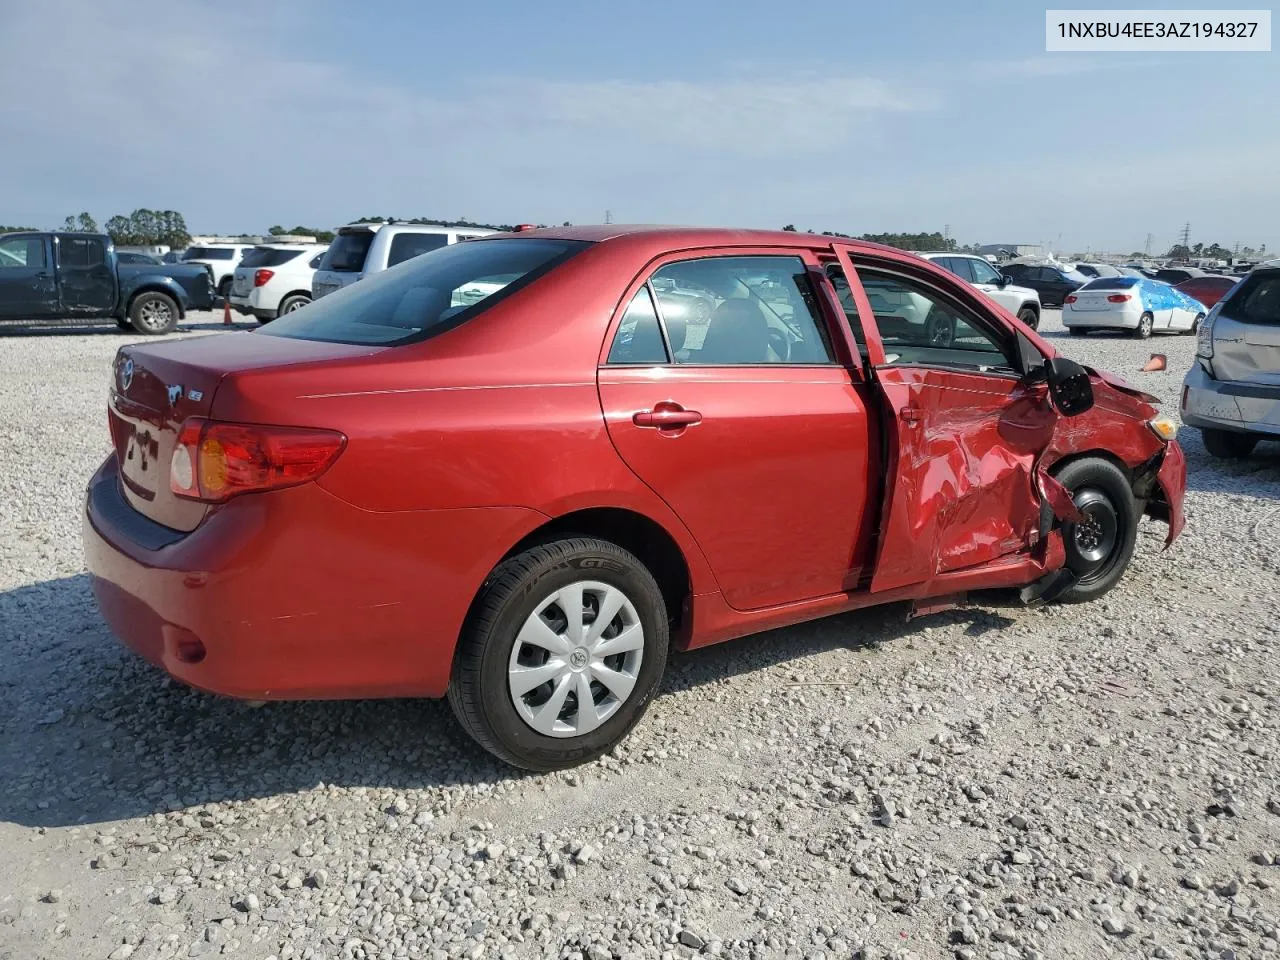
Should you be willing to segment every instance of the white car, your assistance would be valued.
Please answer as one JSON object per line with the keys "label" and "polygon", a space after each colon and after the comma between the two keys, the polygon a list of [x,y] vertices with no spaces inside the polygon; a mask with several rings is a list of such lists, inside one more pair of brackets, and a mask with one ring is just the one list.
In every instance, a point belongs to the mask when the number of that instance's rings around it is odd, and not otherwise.
{"label": "white car", "polygon": [[1063,298],[1062,321],[1072,335],[1083,335],[1092,330],[1102,329],[1127,331],[1140,340],[1149,337],[1155,332],[1195,333],[1207,312],[1203,304],[1166,283],[1151,279],[1123,276],[1094,279]]}
{"label": "white car", "polygon": [[229,295],[234,271],[238,267],[245,252],[252,249],[252,245],[211,243],[189,247],[182,255],[181,262],[206,264],[213,271],[215,291],[218,296],[225,298]]}
{"label": "white car", "polygon": [[922,257],[927,259],[973,285],[1032,329],[1038,328],[1042,309],[1041,301],[1037,292],[1029,288],[1014,285],[983,257],[975,255],[944,253],[923,253]]}
{"label": "white car", "polygon": [[312,279],[327,247],[323,244],[262,244],[247,251],[234,272],[229,302],[239,313],[254,316],[260,323],[266,323],[280,315],[294,311],[311,302]]}
{"label": "white car", "polygon": [[1198,331],[1196,359],[1184,380],[1181,411],[1183,422],[1201,430],[1206,449],[1213,457],[1240,458],[1248,456],[1261,439],[1280,440],[1280,261],[1270,261],[1255,268],[1210,310]]}
{"label": "white car", "polygon": [[495,233],[492,229],[474,227],[458,228],[426,224],[392,222],[355,223],[340,228],[319,267],[313,280],[312,295],[317,299],[370,275],[427,252],[464,240]]}

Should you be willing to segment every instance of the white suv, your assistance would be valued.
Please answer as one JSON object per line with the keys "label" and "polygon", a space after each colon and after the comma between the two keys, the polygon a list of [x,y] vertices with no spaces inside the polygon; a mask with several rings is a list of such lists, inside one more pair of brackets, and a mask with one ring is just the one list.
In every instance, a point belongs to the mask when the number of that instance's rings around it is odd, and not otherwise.
{"label": "white suv", "polygon": [[182,262],[206,264],[213,272],[215,291],[218,296],[225,298],[229,295],[234,271],[239,264],[245,252],[252,249],[251,245],[209,243],[190,247],[182,255]]}
{"label": "white suv", "polygon": [[294,311],[311,302],[311,288],[313,276],[327,248],[324,244],[281,244],[260,245],[246,252],[234,272],[230,296],[231,305],[241,314],[252,315],[260,322],[266,323],[280,315]]}
{"label": "white suv", "polygon": [[979,289],[1032,329],[1036,329],[1040,320],[1041,306],[1039,295],[1035,290],[1014,285],[981,256],[964,254],[938,253],[923,253],[922,257],[933,262]]}
{"label": "white suv", "polygon": [[313,279],[312,294],[315,299],[416,256],[459,241],[495,233],[494,230],[475,227],[449,227],[426,224],[400,223],[392,221],[354,224],[342,227],[325,255]]}

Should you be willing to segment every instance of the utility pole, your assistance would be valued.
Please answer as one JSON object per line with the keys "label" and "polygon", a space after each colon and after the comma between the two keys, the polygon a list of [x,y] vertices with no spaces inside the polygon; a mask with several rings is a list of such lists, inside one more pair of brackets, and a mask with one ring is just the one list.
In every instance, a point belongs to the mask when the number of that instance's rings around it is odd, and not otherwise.
{"label": "utility pole", "polygon": [[1144,256],[1150,257],[1154,236],[1150,231],[1146,236],[1144,251]]}
{"label": "utility pole", "polygon": [[1188,221],[1185,225],[1181,235],[1181,245],[1188,250],[1188,256],[1190,249],[1190,225]]}
{"label": "utility pole", "polygon": [[607,224],[612,224],[613,220],[611,210],[605,210],[605,218],[604,222]]}

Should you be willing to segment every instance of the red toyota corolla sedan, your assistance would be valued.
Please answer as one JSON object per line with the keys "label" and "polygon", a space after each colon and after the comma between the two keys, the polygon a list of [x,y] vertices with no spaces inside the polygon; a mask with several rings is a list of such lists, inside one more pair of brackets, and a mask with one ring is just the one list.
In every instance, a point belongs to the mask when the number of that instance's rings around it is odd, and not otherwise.
{"label": "red toyota corolla sedan", "polygon": [[610,226],[540,230],[475,239],[423,255],[251,332],[121,348],[108,407],[114,451],[89,483],[83,541],[96,594],[111,629],[136,652],[195,688],[248,699],[448,695],[463,727],[498,757],[531,770],[559,768],[594,758],[626,736],[658,688],[670,647],[690,648],[867,605],[904,600],[931,610],[972,589],[1017,586],[1027,602],[1092,599],[1114,586],[1130,560],[1143,513],[1181,530],[1185,464],[1170,421],[1156,415],[1155,398],[1068,359],[969,285],[913,255],[876,245],[794,233]]}

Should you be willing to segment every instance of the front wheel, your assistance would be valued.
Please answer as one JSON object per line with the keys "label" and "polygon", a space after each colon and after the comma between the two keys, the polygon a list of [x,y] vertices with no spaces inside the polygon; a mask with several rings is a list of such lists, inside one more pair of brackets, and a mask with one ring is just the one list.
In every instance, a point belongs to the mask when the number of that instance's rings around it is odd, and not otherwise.
{"label": "front wheel", "polygon": [[1258,437],[1248,433],[1211,429],[1202,429],[1202,438],[1207,452],[1212,456],[1219,459],[1242,459],[1249,456],[1258,443]]}
{"label": "front wheel", "polygon": [[1089,458],[1071,462],[1057,474],[1056,478],[1071,494],[1073,500],[1084,516],[1081,521],[1064,523],[1062,529],[1067,567],[1076,577],[1076,582],[1061,597],[1068,602],[1082,602],[1100,597],[1114,587],[1122,577],[1132,557],[1136,541],[1138,514],[1137,505],[1127,476],[1110,461]]}
{"label": "front wheel", "polygon": [[1199,335],[1198,334],[1200,327],[1206,315],[1203,313],[1198,313],[1195,317],[1191,326],[1187,333],[1193,336]]}
{"label": "front wheel", "polygon": [[1031,329],[1034,330],[1038,329],[1039,315],[1035,310],[1029,307],[1023,307],[1018,314],[1018,319]]}
{"label": "front wheel", "polygon": [[1152,335],[1154,319],[1150,312],[1144,312],[1140,317],[1138,325],[1133,331],[1132,335],[1138,339],[1148,339]]}
{"label": "front wheel", "polygon": [[157,292],[145,292],[137,296],[130,305],[128,316],[134,329],[146,335],[160,335],[172,332],[177,326],[179,314],[178,304],[168,295]]}
{"label": "front wheel", "polygon": [[574,537],[536,546],[505,561],[489,577],[464,628],[454,663],[447,697],[462,727],[484,748],[513,766],[538,771],[561,769],[594,760],[622,740],[640,719],[659,685],[667,658],[669,630],[665,600],[651,572],[633,555],[615,544],[591,538]]}
{"label": "front wheel", "polygon": [[940,348],[950,348],[954,342],[956,331],[956,317],[948,311],[934,307],[928,313],[925,324],[925,333],[928,346]]}

